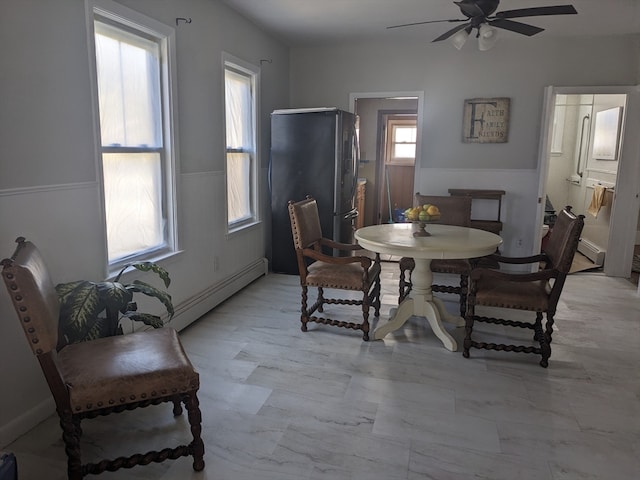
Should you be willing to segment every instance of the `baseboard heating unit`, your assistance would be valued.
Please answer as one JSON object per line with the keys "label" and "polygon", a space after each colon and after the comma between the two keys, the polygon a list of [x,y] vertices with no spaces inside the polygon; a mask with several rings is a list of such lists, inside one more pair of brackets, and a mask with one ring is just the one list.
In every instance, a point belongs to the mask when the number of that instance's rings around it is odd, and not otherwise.
{"label": "baseboard heating unit", "polygon": [[604,260],[606,252],[606,250],[586,238],[582,238],[578,245],[578,252],[584,255],[588,258],[595,264],[600,266],[604,264]]}

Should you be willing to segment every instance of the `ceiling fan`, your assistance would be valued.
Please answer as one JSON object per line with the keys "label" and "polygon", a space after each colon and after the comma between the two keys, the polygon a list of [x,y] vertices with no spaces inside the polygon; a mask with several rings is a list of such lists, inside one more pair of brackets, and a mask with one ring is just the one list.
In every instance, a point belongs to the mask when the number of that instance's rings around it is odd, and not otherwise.
{"label": "ceiling fan", "polygon": [[502,29],[529,36],[539,33],[545,29],[509,19],[537,16],[577,14],[576,9],[571,5],[548,6],[506,10],[495,13],[501,0],[462,0],[454,2],[466,18],[460,19],[438,20],[424,21],[386,27],[389,29],[433,23],[446,22],[456,23],[464,22],[436,38],[433,42],[445,40],[451,37],[456,48],[460,49],[474,28],[478,30],[477,34],[480,50],[487,50],[492,47],[497,39],[496,27]]}

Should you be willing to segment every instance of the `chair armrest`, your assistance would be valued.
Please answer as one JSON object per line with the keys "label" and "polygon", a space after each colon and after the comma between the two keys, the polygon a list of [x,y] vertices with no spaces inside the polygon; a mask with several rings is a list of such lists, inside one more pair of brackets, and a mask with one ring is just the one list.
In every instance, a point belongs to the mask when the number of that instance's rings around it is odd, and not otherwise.
{"label": "chair armrest", "polygon": [[341,264],[343,265],[353,263],[360,263],[363,269],[368,269],[373,262],[371,258],[364,256],[356,256],[338,257],[324,254],[314,249],[303,249],[303,256],[316,260],[332,264]]}
{"label": "chair armrest", "polygon": [[557,272],[554,270],[542,270],[531,273],[508,273],[503,271],[485,268],[476,268],[471,271],[470,278],[473,282],[481,279],[488,280],[492,279],[497,280],[520,282],[530,282],[542,280],[548,280],[557,276]]}
{"label": "chair armrest", "polygon": [[539,262],[549,262],[549,259],[546,254],[542,253],[540,254],[524,257],[508,257],[496,254],[489,255],[486,258],[502,263],[513,264],[523,264]]}
{"label": "chair armrest", "polygon": [[319,243],[323,246],[333,249],[348,251],[364,250],[360,245],[356,244],[347,244],[339,242],[336,242],[330,239],[322,238]]}

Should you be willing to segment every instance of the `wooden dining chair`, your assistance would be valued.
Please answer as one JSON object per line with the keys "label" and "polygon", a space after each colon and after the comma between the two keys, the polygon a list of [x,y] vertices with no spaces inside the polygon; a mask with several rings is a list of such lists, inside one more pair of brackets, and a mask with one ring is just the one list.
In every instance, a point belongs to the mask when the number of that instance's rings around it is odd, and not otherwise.
{"label": "wooden dining chair", "polygon": [[[32,243],[21,237],[17,239],[18,245],[12,257],[2,260],[2,275],[29,344],[39,362],[55,402],[67,456],[68,479],[79,480],[89,474],[94,474],[187,456],[193,456],[193,469],[200,472],[204,467],[204,446],[201,437],[201,415],[197,396],[199,377],[185,353],[175,330],[168,327],[124,335],[114,336],[58,347],[59,300],[42,256]],[[81,450],[82,420],[159,404],[164,402],[173,403],[173,413],[176,417],[182,413],[181,402],[185,405],[193,439],[189,444],[82,465]]]}
{"label": "wooden dining chair", "polygon": [[[422,195],[416,192],[414,199],[414,206],[432,204],[438,206],[441,215],[439,220],[433,223],[458,226],[469,227],[471,222],[471,205],[472,201],[470,197]],[[459,296],[460,313],[463,318],[466,310],[468,282],[468,276],[470,269],[469,259],[433,259],[431,263],[431,269],[433,273],[453,274],[459,276],[459,284],[455,286],[439,284],[432,284],[432,292],[454,294]],[[415,267],[415,260],[410,257],[402,257],[399,262],[400,272],[398,304],[402,302],[410,292],[412,288],[411,273]]]}
{"label": "wooden dining chair", "polygon": [[[524,265],[531,264],[540,264],[540,269],[532,273],[511,273],[489,268],[473,268],[470,274],[470,289],[468,299],[468,308],[465,321],[464,357],[469,358],[471,348],[513,352],[532,353],[541,355],[540,365],[546,368],[551,354],[551,347],[554,319],[558,302],[567,276],[570,270],[584,224],[584,215],[573,215],[569,205],[557,216],[553,231],[544,249],[540,254],[527,257],[508,257],[493,255],[494,259],[501,263]],[[472,336],[475,322],[479,322],[531,329],[534,333],[533,339],[539,346],[526,345],[500,344],[474,340]],[[476,314],[476,306],[495,307],[536,312],[534,322],[481,316]],[[544,331],[542,322],[544,313],[546,316]]]}
{"label": "wooden dining chair", "polygon": [[[379,254],[373,259],[365,255],[356,255],[357,251],[363,252],[363,248],[356,244],[346,244],[323,238],[321,228],[316,200],[309,196],[301,201],[288,201],[288,207],[294,244],[299,270],[300,283],[302,288],[301,329],[306,332],[308,322],[313,322],[363,331],[363,340],[369,341],[369,308],[373,306],[375,317],[380,315],[380,276],[381,266]],[[315,312],[323,313],[325,304],[352,305],[361,306],[363,321],[359,323],[343,321],[314,315]],[[325,289],[354,291],[361,293],[361,299],[345,298],[325,298]],[[316,302],[308,307],[308,287],[316,287],[318,293]],[[345,256],[333,255],[334,250],[342,253]]]}

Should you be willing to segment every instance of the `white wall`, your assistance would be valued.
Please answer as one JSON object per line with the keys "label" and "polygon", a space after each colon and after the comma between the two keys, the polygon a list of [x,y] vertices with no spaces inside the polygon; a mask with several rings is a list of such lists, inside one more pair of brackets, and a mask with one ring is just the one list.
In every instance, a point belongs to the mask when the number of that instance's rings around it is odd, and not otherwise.
{"label": "white wall", "polygon": [[[544,86],[549,85],[629,85],[637,83],[638,53],[634,37],[624,37],[567,39],[559,41],[546,37],[522,38],[506,32],[494,50],[479,52],[474,42],[470,42],[460,51],[447,44],[359,44],[293,48],[291,56],[291,105],[298,107],[335,105],[341,108],[349,108],[349,93],[356,92],[424,91],[424,119],[419,181],[415,189],[423,193],[446,194],[448,188],[490,188],[506,190],[503,213],[505,252],[512,254],[531,253],[537,245],[535,230],[538,172],[538,147]],[[477,97],[511,97],[510,141],[504,144],[465,144],[461,142],[463,100]]]}
{"label": "white wall", "polygon": [[[89,65],[83,0],[3,0],[0,18],[0,94],[3,102],[0,111],[0,220],[0,259],[12,253],[16,236],[25,235],[41,248],[56,283],[83,278],[100,281],[105,275],[105,257],[90,96]],[[163,263],[173,279],[170,289],[177,312],[171,325],[181,328],[266,271],[264,262],[268,223],[229,238],[225,236],[225,194],[222,92],[222,50],[262,68],[260,148],[263,204],[267,206],[266,173],[268,162],[271,110],[288,106],[289,78],[288,49],[216,0],[120,0],[122,4],[176,28],[178,97],[178,143],[179,167],[178,188],[180,243],[183,252]],[[0,383],[3,393],[0,399],[0,448],[54,411],[53,405],[35,357],[31,353],[4,288],[0,288]],[[176,25],[175,17],[192,17],[192,23]],[[214,271],[214,257],[219,258],[219,269]],[[268,222],[268,211],[261,214]]]}

